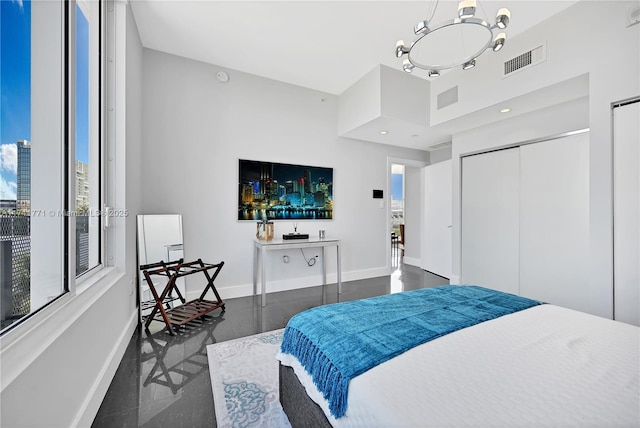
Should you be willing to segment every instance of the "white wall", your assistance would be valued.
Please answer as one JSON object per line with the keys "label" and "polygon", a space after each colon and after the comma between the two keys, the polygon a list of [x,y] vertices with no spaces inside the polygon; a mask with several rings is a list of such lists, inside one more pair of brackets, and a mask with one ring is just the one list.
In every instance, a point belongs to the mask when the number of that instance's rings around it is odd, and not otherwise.
{"label": "white wall", "polygon": [[452,159],[452,145],[447,146],[437,150],[430,151],[430,164],[433,164]]}
{"label": "white wall", "polygon": [[380,116],[382,112],[382,107],[381,103],[382,97],[381,75],[380,64],[351,86],[340,95],[339,100],[338,133],[342,135],[355,128],[363,124],[373,120]]}
{"label": "white wall", "polygon": [[[383,65],[378,65],[373,69],[338,96],[338,135],[347,138],[420,149],[427,146],[429,140],[434,142],[447,136],[442,134],[435,134],[429,127],[429,82],[423,78]],[[387,133],[381,134],[385,129]]]}
{"label": "white wall", "polygon": [[405,72],[401,72],[393,68],[381,65],[380,69],[381,115],[384,116],[423,126],[428,124],[430,115],[429,110],[428,85],[424,80]]}
{"label": "white wall", "polygon": [[[129,204],[130,217],[113,219],[112,240],[110,267],[104,270],[106,276],[99,279],[90,287],[64,297],[0,339],[2,389],[0,398],[1,412],[0,425],[4,427],[33,427],[66,428],[74,426],[87,427],[91,425],[121,359],[137,321],[135,294],[130,280],[135,274],[135,201],[140,199],[139,170],[140,149],[135,147],[141,136],[139,91],[131,86],[139,85],[141,65],[141,46],[133,20],[124,2],[113,3],[113,13],[117,22],[117,50],[112,51],[114,62],[110,65],[118,70],[117,84],[119,99],[114,100],[118,119],[111,130],[122,137],[112,142],[111,153],[112,172],[119,177],[106,180],[111,188],[109,203],[120,209]],[[121,128],[127,123],[126,131]]]}
{"label": "white wall", "polygon": [[[451,118],[468,110],[490,106],[501,101],[588,73],[589,99],[576,100],[540,111],[535,111],[474,130],[454,135],[453,143],[454,175],[454,275],[460,276],[460,202],[459,158],[461,154],[516,142],[539,138],[557,133],[590,127],[590,194],[589,281],[584,290],[599,304],[588,311],[611,318],[612,311],[612,214],[611,103],[640,93],[640,60],[640,26],[626,27],[626,15],[635,2],[603,2],[583,1],[534,28],[508,41],[512,53],[518,52],[543,39],[547,42],[547,61],[506,79],[495,76],[485,76],[481,84],[465,79],[461,88],[461,94],[465,94],[466,88],[470,89],[469,99],[461,97],[461,102],[470,104],[451,113]],[[486,62],[502,61],[509,58],[492,57],[489,53],[483,56],[483,68]]]}
{"label": "white wall", "polygon": [[[222,68],[151,50],[144,51],[143,113],[143,136],[142,199],[144,214],[181,213],[183,217],[185,257],[190,260],[200,258],[209,262],[226,262],[215,284],[225,299],[252,293],[252,240],[255,236],[256,222],[237,222],[238,158],[310,165],[334,168],[334,221],[301,221],[297,231],[317,235],[319,229],[325,229],[327,236],[341,239],[343,280],[389,275],[389,256],[388,221],[386,208],[372,197],[372,189],[387,189],[387,156],[428,161],[427,152],[337,137],[338,100],[335,96],[227,69],[230,77],[227,83],[217,81],[215,75]],[[270,290],[320,284],[320,262],[309,268],[298,251],[288,251],[291,262],[285,266],[278,251],[271,254],[267,269]],[[276,236],[293,231],[293,222],[280,221],[275,224]],[[186,283],[190,298],[205,284],[195,279]],[[335,278],[335,259],[328,256],[329,281]],[[317,253],[305,251],[307,258]]]}

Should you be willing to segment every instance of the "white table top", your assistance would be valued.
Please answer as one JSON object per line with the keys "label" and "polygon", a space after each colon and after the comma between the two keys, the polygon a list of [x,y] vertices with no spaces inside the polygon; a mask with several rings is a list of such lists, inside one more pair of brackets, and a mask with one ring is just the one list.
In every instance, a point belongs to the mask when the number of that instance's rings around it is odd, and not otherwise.
{"label": "white table top", "polygon": [[306,246],[310,247],[315,246],[315,247],[322,246],[334,246],[339,245],[340,241],[339,239],[331,238],[327,238],[321,239],[317,237],[311,237],[311,236],[307,239],[291,239],[285,240],[281,238],[275,238],[271,241],[261,240],[254,238],[255,245],[259,246],[272,247],[297,246]]}

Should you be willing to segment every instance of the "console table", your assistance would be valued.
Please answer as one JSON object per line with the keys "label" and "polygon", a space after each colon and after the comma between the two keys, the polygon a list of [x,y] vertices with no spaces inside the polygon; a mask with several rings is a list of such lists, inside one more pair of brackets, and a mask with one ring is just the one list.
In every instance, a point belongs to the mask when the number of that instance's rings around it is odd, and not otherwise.
{"label": "console table", "polygon": [[257,294],[258,275],[261,279],[261,289],[262,295],[261,306],[266,307],[266,273],[265,264],[266,254],[268,251],[279,250],[313,248],[321,248],[322,260],[322,284],[326,286],[326,267],[325,248],[335,246],[336,248],[338,294],[342,294],[341,271],[340,244],[340,240],[327,238],[323,239],[313,238],[308,239],[292,240],[275,239],[271,241],[262,241],[254,238],[253,287],[253,295]]}

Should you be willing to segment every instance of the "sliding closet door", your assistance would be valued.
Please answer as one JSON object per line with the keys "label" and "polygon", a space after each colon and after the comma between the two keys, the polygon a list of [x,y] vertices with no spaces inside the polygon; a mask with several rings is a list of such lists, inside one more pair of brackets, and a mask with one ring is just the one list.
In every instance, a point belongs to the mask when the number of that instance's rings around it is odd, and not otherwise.
{"label": "sliding closet door", "polygon": [[585,287],[588,283],[589,259],[589,137],[587,133],[521,146],[520,167],[520,295],[579,310],[588,310],[595,305],[589,302],[590,296]]}
{"label": "sliding closet door", "polygon": [[452,262],[452,235],[451,231],[452,219],[452,159],[423,167],[425,188],[424,225],[422,268],[428,271],[447,278],[451,278]]}
{"label": "sliding closet door", "polygon": [[639,148],[640,136],[640,125],[638,121],[640,114],[640,102],[614,108],[614,319],[636,325],[640,325],[640,174],[640,152]]}
{"label": "sliding closet door", "polygon": [[461,282],[467,284],[475,284],[498,290],[517,294],[519,278],[519,168],[519,149],[515,148],[466,157],[462,161],[462,180],[461,233],[462,237],[461,270]]}

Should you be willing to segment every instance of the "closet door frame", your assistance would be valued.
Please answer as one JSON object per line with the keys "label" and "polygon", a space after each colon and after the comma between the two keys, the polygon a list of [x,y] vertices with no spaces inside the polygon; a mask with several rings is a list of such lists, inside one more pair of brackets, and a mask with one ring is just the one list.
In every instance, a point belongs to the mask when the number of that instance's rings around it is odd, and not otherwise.
{"label": "closet door frame", "polygon": [[[634,261],[629,259],[640,255],[640,249],[634,248],[628,251],[628,246],[633,242],[628,240],[628,231],[622,233],[620,228],[625,225],[629,226],[630,212],[621,212],[619,204],[620,194],[624,192],[628,193],[637,189],[621,189],[620,182],[621,178],[618,173],[619,163],[619,142],[616,135],[618,128],[615,115],[616,109],[634,104],[640,106],[640,97],[635,97],[610,104],[611,105],[612,159],[612,207],[613,227],[612,240],[613,276],[612,305],[613,319],[640,326],[640,315],[638,311],[638,298],[639,290],[633,288],[633,276],[638,277],[637,272],[621,272],[621,269],[636,268],[640,263],[640,259]],[[639,228],[637,224],[630,227]],[[635,216],[635,212],[630,215]]]}

